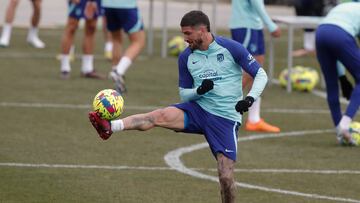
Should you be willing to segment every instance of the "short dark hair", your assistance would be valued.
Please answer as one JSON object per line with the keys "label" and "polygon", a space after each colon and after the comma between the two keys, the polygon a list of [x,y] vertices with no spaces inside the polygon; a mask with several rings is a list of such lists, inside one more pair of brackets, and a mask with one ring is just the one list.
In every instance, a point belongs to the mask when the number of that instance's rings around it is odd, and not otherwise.
{"label": "short dark hair", "polygon": [[181,27],[188,26],[192,26],[190,27],[202,25],[206,26],[208,32],[210,32],[210,22],[208,17],[206,14],[199,10],[194,10],[185,14],[182,19],[180,25]]}

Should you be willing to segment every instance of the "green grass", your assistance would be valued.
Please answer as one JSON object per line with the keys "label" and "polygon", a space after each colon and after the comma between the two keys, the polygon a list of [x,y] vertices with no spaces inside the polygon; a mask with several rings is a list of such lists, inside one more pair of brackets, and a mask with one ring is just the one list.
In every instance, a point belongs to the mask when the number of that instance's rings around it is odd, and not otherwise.
{"label": "green grass", "polygon": [[[43,50],[36,50],[28,46],[25,41],[27,30],[15,28],[10,48],[0,50],[0,95],[0,163],[46,164],[116,166],[134,167],[123,169],[69,168],[0,166],[0,202],[139,202],[220,202],[218,183],[183,174],[169,168],[164,160],[164,156],[172,150],[205,142],[201,135],[191,135],[158,128],[146,132],[130,131],[115,134],[107,141],[101,141],[88,121],[87,115],[93,98],[99,90],[113,87],[112,82],[91,80],[80,77],[80,57],[72,65],[71,79],[66,81],[59,79],[59,62],[55,58],[60,49],[61,29],[41,30],[41,36],[47,44],[47,48]],[[358,174],[341,174],[261,172],[256,173],[250,171],[236,172],[235,177],[238,182],[275,189],[279,189],[339,198],[349,198],[360,201],[359,148],[337,146],[335,138],[335,133],[329,131],[292,137],[286,136],[239,142],[239,151],[236,169],[249,169],[334,170],[355,170]],[[144,112],[141,107],[163,107],[179,101],[177,85],[178,72],[175,58],[171,57],[164,59],[160,57],[161,34],[157,31],[155,45],[155,52],[153,56],[146,56],[145,51],[129,70],[126,76],[126,80],[129,93],[125,95],[125,111],[123,116]],[[326,100],[309,93],[295,91],[290,94],[283,88],[276,85],[269,85],[264,93],[262,103],[262,117],[268,121],[281,127],[283,133],[298,131],[323,130],[333,129],[330,113],[317,113],[316,110],[327,110]],[[237,202],[251,203],[272,202],[276,203],[297,202],[342,202],[290,195],[237,187]],[[181,159],[186,167],[199,169],[199,172],[216,177],[217,173],[211,169],[216,169],[216,162],[207,147],[183,155]],[[286,31],[277,41],[276,48],[275,76],[286,66]],[[109,62],[102,58],[103,40],[99,31],[96,42],[96,69],[103,74],[107,74],[111,66]],[[293,59],[294,63],[319,69],[316,59],[312,56]],[[89,105],[89,108],[45,107],[34,106],[35,104],[82,105]],[[76,47],[77,56],[81,56],[81,40],[82,30],[77,34]],[[274,112],[273,109],[288,110],[313,110],[314,113]],[[259,136],[241,129],[239,133],[240,138]],[[295,47],[301,47],[301,31],[295,37]],[[170,35],[176,35],[180,32],[171,31]],[[229,36],[228,32],[220,33]],[[23,104],[31,106],[18,106]]]}

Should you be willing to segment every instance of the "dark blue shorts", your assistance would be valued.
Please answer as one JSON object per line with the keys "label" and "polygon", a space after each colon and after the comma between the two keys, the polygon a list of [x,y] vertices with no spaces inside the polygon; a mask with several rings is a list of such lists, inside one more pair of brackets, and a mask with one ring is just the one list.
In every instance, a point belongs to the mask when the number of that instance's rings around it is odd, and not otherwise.
{"label": "dark blue shorts", "polygon": [[241,43],[251,54],[255,56],[259,55],[263,55],[265,54],[265,50],[264,35],[262,30],[257,30],[245,28],[239,28],[235,29],[231,29],[231,33],[232,39],[236,41]]}
{"label": "dark blue shorts", "polygon": [[114,8],[106,8],[105,6],[104,11],[105,9],[105,14],[107,21],[107,29],[110,31],[115,31],[123,29],[126,33],[132,33],[137,32],[144,29],[143,23],[139,12],[137,8],[133,8],[127,9],[129,8],[124,9]]}
{"label": "dark blue shorts", "polygon": [[214,115],[206,111],[202,108],[195,102],[188,102],[184,103],[176,104],[174,106],[184,111],[184,115],[185,129],[181,132],[189,133],[193,133],[204,134],[206,139],[215,158],[217,153],[221,153],[232,160],[236,161],[237,151],[237,136],[238,129],[240,125],[239,122],[234,121]]}
{"label": "dark blue shorts", "polygon": [[[69,8],[68,15],[70,17],[80,20],[80,19],[85,18],[85,16],[84,12],[87,1],[88,0],[81,0],[79,4],[75,4],[70,1],[68,3]],[[103,7],[102,9],[101,6],[101,0],[96,0],[98,6],[98,10],[95,15],[95,19],[96,18],[103,15],[104,13]]]}

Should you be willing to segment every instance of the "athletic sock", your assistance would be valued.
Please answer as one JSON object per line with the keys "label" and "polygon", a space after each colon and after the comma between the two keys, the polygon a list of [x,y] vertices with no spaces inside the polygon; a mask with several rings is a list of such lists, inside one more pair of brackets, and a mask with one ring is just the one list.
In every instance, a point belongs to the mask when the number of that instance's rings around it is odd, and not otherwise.
{"label": "athletic sock", "polygon": [[10,38],[12,30],[12,25],[8,23],[5,23],[3,26],[1,38],[1,40],[8,43],[10,40]]}
{"label": "athletic sock", "polygon": [[116,68],[116,72],[120,75],[124,75],[125,73],[132,63],[131,59],[128,57],[125,56],[121,58],[119,63]]}
{"label": "athletic sock", "polygon": [[28,34],[28,40],[32,40],[34,37],[38,37],[38,28],[36,27],[32,27],[32,25],[29,29]]}
{"label": "athletic sock", "polygon": [[109,41],[105,43],[104,50],[106,52],[111,52],[113,48],[113,43],[110,41]]}
{"label": "athletic sock", "polygon": [[261,98],[259,97],[252,105],[249,109],[248,117],[248,121],[251,123],[256,123],[260,121],[260,110]]}
{"label": "athletic sock", "polygon": [[70,60],[70,56],[67,54],[61,54],[60,60],[61,64],[61,72],[69,72],[71,71]]}
{"label": "athletic sock", "polygon": [[94,70],[93,63],[93,55],[83,55],[82,58],[82,66],[81,70],[84,74],[92,72]]}
{"label": "athletic sock", "polygon": [[304,49],[308,51],[314,51],[315,49],[315,31],[311,32],[304,32]]}
{"label": "athletic sock", "polygon": [[111,130],[114,132],[120,131],[124,130],[124,124],[122,119],[118,119],[120,120],[116,120],[110,121],[111,125]]}

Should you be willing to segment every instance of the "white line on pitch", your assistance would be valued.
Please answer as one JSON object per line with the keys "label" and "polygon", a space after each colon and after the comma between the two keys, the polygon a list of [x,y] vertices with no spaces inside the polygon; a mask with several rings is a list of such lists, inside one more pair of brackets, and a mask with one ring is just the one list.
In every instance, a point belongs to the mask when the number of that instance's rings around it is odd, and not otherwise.
{"label": "white line on pitch", "polygon": [[[14,102],[0,102],[0,107],[8,107],[29,108],[55,108],[76,109],[91,109],[91,105],[87,104],[66,104],[44,103],[34,103]],[[319,114],[327,114],[330,112],[326,109],[289,109],[271,108],[267,108],[269,109],[265,109],[261,110],[264,112],[273,113],[284,113],[289,114],[287,113],[302,114],[310,114],[314,113]],[[164,108],[163,107],[157,106],[125,106],[125,109],[134,110],[152,110],[160,108]]]}
{"label": "white line on pitch", "polygon": [[[208,147],[208,143],[204,142],[186,147],[179,148],[169,152],[164,157],[165,162],[172,168],[180,172],[191,176],[216,182],[218,182],[218,177],[213,176],[205,174],[199,172],[186,167],[181,160],[181,156],[188,153]],[[358,200],[347,198],[328,196],[316,194],[293,191],[267,187],[249,184],[241,182],[236,182],[237,186],[249,189],[253,189],[268,192],[278,193],[287,195],[291,195],[304,197],[316,199],[321,199],[342,202],[347,202],[360,203],[360,200]],[[318,130],[300,131],[287,133],[271,134],[266,134],[254,135],[240,138],[238,142],[242,142],[260,139],[274,138],[288,136],[302,136],[308,134],[315,134],[335,132],[332,128],[327,130]]]}
{"label": "white line on pitch", "polygon": [[[169,167],[159,167],[137,166],[122,166],[100,165],[88,165],[66,164],[49,164],[43,163],[39,164],[27,163],[0,163],[0,166],[4,167],[35,168],[53,168],[76,169],[91,169],[114,170],[147,170],[152,171],[159,170],[157,171],[170,170],[176,170]],[[235,172],[248,173],[294,173],[298,174],[302,173],[311,174],[336,174],[334,175],[341,174],[349,174],[353,175],[360,174],[360,171],[356,170],[327,170],[329,169],[321,170],[299,169],[235,169]],[[201,168],[191,168],[192,170],[201,171],[208,171],[215,172],[218,170],[214,168],[211,169]]]}

